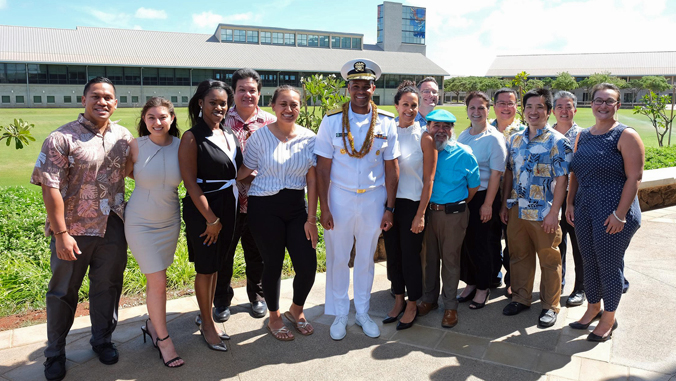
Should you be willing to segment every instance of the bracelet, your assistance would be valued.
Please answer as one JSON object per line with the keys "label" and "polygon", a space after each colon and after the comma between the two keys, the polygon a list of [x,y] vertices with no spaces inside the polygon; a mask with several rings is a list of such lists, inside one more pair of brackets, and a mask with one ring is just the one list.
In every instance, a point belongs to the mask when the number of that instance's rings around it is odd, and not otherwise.
{"label": "bracelet", "polygon": [[218,216],[217,219],[212,223],[207,222],[206,225],[209,226],[213,226],[219,223],[220,222],[220,218]]}
{"label": "bracelet", "polygon": [[[315,222],[316,224],[317,220],[317,217],[315,216],[308,216],[307,222],[312,222],[310,223]],[[314,221],[309,220],[311,219],[314,219]]]}
{"label": "bracelet", "polygon": [[626,224],[626,219],[624,220],[620,219],[617,215],[615,209],[613,212],[613,216],[620,222],[624,224],[625,222]]}
{"label": "bracelet", "polygon": [[68,231],[66,230],[62,230],[64,231],[54,232],[53,235],[56,236],[61,235],[67,233]]}

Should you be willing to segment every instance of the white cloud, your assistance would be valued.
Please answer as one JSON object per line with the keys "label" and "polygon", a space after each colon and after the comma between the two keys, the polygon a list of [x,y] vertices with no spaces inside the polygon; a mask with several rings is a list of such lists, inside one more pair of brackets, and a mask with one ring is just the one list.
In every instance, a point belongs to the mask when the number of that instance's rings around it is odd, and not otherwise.
{"label": "white cloud", "polygon": [[0,0],[0,9],[5,9],[7,6],[7,0]]}
{"label": "white cloud", "polygon": [[165,11],[163,10],[159,10],[141,7],[142,8],[137,9],[135,16],[136,18],[147,19],[167,19],[167,15]]}
{"label": "white cloud", "polygon": [[251,12],[228,15],[221,15],[209,11],[192,15],[193,24],[202,29],[213,29],[220,23],[231,23],[254,22],[260,21],[260,15],[255,15]]}
{"label": "white cloud", "polygon": [[129,27],[131,16],[124,13],[106,12],[91,8],[87,8],[86,10],[89,14],[97,19],[104,24],[103,26],[111,27],[124,28]]}
{"label": "white cloud", "polygon": [[138,25],[134,25],[133,29],[136,30],[143,30],[143,29],[142,27]]}

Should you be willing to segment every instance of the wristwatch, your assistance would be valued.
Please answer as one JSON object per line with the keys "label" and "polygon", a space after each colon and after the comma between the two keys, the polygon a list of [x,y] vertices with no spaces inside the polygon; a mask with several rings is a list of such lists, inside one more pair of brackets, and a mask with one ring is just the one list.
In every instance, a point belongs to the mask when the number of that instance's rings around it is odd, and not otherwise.
{"label": "wristwatch", "polygon": [[390,208],[390,207],[385,206],[385,210],[387,211],[391,211],[389,212],[394,213],[395,209],[394,207]]}

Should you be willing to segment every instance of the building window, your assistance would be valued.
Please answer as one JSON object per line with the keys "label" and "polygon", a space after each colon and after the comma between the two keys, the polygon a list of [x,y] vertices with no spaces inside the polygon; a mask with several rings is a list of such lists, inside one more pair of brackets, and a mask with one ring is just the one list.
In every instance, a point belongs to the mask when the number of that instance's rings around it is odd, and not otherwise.
{"label": "building window", "polygon": [[233,40],[233,30],[231,29],[221,29],[221,41],[224,42],[232,42]]}
{"label": "building window", "polygon": [[106,73],[108,78],[115,84],[119,84],[123,83],[124,78],[123,69],[122,67],[116,67],[108,66],[110,67],[106,67]]}
{"label": "building window", "polygon": [[214,78],[213,75],[213,70],[199,69],[194,69],[193,72],[192,81],[192,85],[195,86],[199,85],[199,83],[205,80],[211,79]]}
{"label": "building window", "polygon": [[351,38],[349,37],[342,37],[341,40],[341,48],[344,49],[350,49],[351,47]]}
{"label": "building window", "polygon": [[319,42],[319,39],[317,35],[309,35],[308,38],[308,46],[313,47],[317,47]]}
{"label": "building window", "polygon": [[82,96],[76,96],[76,103],[81,104],[82,102]]}
{"label": "building window", "polygon": [[258,31],[246,31],[247,41],[249,43],[253,43],[257,44],[258,42]]}
{"label": "building window", "polygon": [[146,85],[158,85],[158,69],[156,68],[144,68],[143,73],[143,84]]}
{"label": "building window", "polygon": [[334,48],[340,48],[340,46],[341,38],[337,36],[332,36],[331,39],[331,47]]}
{"label": "building window", "polygon": [[146,96],[146,102],[148,102],[152,97],[153,96]]}
{"label": "building window", "polygon": [[246,31],[242,30],[234,30],[233,39],[234,42],[246,42]]}
{"label": "building window", "polygon": [[383,28],[383,8],[382,10],[383,5],[382,4],[377,6],[377,43],[382,43],[383,41],[383,32],[382,34]]}
{"label": "building window", "polygon": [[135,103],[139,103],[139,97],[137,96],[131,96],[132,103],[137,104]]}
{"label": "building window", "polygon": [[260,34],[261,40],[261,44],[271,44],[272,42],[271,32],[261,32]]}
{"label": "building window", "polygon": [[175,104],[176,103],[178,103],[178,97],[176,96],[171,96],[171,102]]}
{"label": "building window", "polygon": [[34,96],[33,103],[36,104],[41,104],[42,102],[42,97],[40,96]]}
{"label": "building window", "polygon": [[2,102],[3,104],[6,103],[11,103],[11,99],[10,96],[4,96],[3,94],[2,98]]}
{"label": "building window", "polygon": [[[262,86],[267,87],[276,87],[277,85],[277,77],[276,73],[270,72],[259,72],[259,73],[261,77]],[[265,106],[268,103],[264,103]]]}
{"label": "building window", "polygon": [[67,84],[68,82],[67,66],[63,65],[48,65],[47,69],[48,71],[48,82],[51,84]]}
{"label": "building window", "polygon": [[86,84],[87,81],[86,76],[86,66],[68,66],[68,84]]}
{"label": "building window", "polygon": [[356,50],[360,50],[361,48],[361,38],[352,38],[352,49]]}
{"label": "building window", "polygon": [[128,100],[127,96],[120,96],[119,98],[119,102],[122,103],[127,103]]}
{"label": "building window", "polygon": [[188,96],[182,96],[181,101],[182,99],[182,103],[188,103],[189,99],[188,101]]}
{"label": "building window", "polygon": [[135,67],[125,67],[124,70],[124,84],[129,85],[140,85],[141,83],[141,68]]}
{"label": "building window", "polygon": [[9,63],[7,64],[0,64],[0,83],[26,83],[26,64],[13,64]]}
{"label": "building window", "polygon": [[99,76],[104,77],[106,76],[106,68],[104,67],[95,66],[92,66],[88,67],[88,79],[86,80],[90,80],[94,78]]}
{"label": "building window", "polygon": [[319,36],[319,47],[329,48],[329,36],[323,35],[325,36]]}
{"label": "building window", "polygon": [[297,45],[300,46],[308,46],[308,35],[304,34],[298,34],[297,37]]}
{"label": "building window", "polygon": [[292,33],[285,33],[284,36],[284,44],[287,45],[295,45],[295,35]]}
{"label": "building window", "polygon": [[72,103],[72,96],[64,96],[63,98],[63,102],[67,104]]}
{"label": "building window", "polygon": [[47,74],[47,65],[29,64],[28,69],[29,83],[44,84],[48,83]]}
{"label": "building window", "polygon": [[25,103],[25,99],[24,96],[17,95],[16,97],[15,95],[15,103],[19,104],[23,104]]}
{"label": "building window", "polygon": [[275,32],[276,33],[272,33],[272,44],[277,44],[281,45],[284,44],[284,34]]}
{"label": "building window", "polygon": [[426,8],[419,8],[408,6],[402,6],[402,43],[425,44],[426,14]]}
{"label": "building window", "polygon": [[50,104],[54,104],[55,102],[55,96],[47,96],[46,99],[47,99],[47,103]]}
{"label": "building window", "polygon": [[174,69],[168,68],[160,68],[159,71],[159,85],[175,85]]}

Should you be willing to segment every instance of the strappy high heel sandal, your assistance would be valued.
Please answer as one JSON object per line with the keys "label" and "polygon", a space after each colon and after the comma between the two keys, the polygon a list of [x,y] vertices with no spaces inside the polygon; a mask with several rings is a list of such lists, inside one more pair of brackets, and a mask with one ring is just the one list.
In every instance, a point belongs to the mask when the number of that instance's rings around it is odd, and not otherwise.
{"label": "strappy high heel sandal", "polygon": [[170,338],[168,334],[165,338],[161,339],[158,337],[155,342],[155,347],[157,348],[159,353],[159,357],[163,362],[166,367],[175,368],[181,367],[185,364],[184,362],[178,365],[172,366],[168,364],[170,364],[178,360],[182,360],[183,359],[179,356],[167,361],[164,360],[163,356],[158,344],[160,341],[164,341]]}
{"label": "strappy high heel sandal", "polygon": [[146,343],[146,335],[150,337],[151,338],[151,342],[155,348],[157,348],[157,344],[156,343],[153,339],[152,336],[149,331],[148,327],[148,323],[150,320],[151,319],[147,319],[145,325],[141,327],[141,330],[143,334],[144,343]]}

